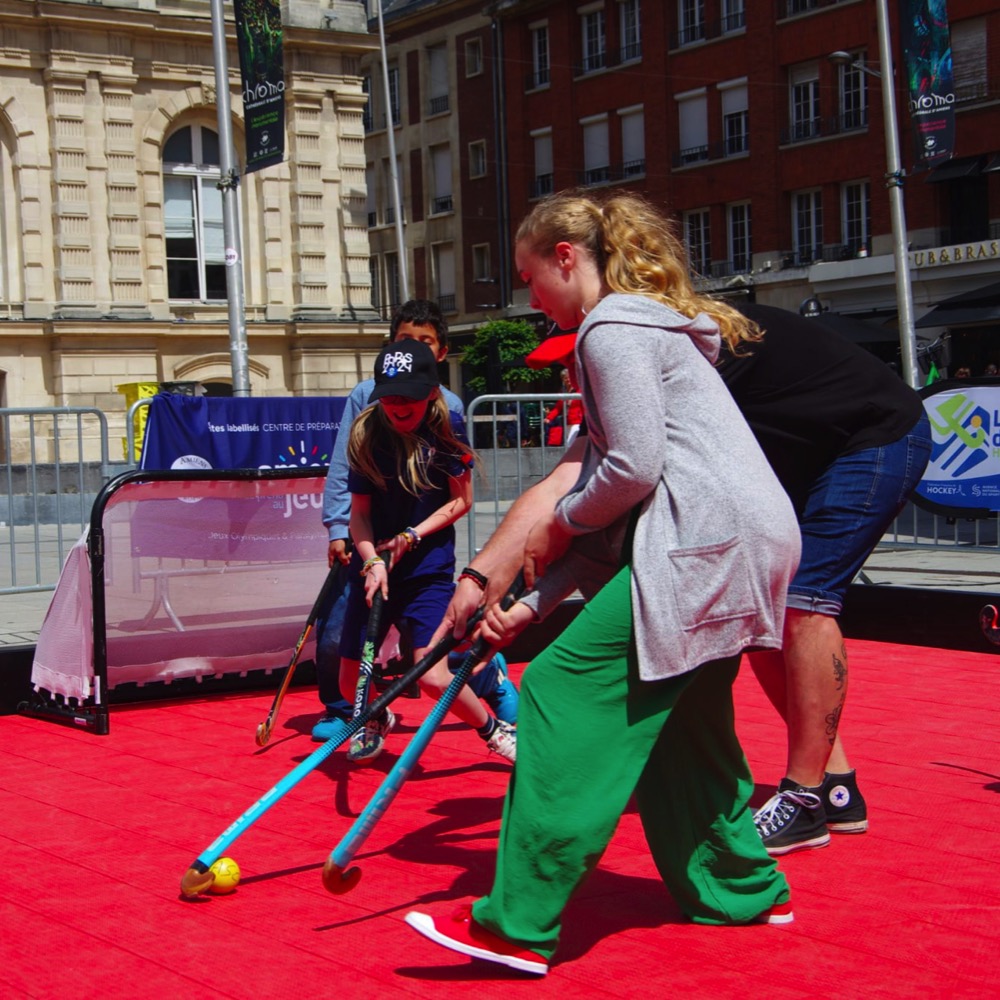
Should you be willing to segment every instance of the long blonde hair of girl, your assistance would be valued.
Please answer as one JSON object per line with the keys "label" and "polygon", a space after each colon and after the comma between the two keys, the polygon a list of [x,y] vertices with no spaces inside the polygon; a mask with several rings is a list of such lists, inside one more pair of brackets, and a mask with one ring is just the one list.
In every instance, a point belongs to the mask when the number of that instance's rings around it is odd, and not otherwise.
{"label": "long blonde hair of girl", "polygon": [[[381,490],[385,490],[387,478],[378,468],[375,461],[376,452],[387,453],[394,456],[395,475],[408,493],[418,496],[434,488],[429,476],[426,443],[418,434],[397,431],[392,425],[381,406],[376,402],[358,415],[351,428],[348,444],[348,460],[351,468]],[[440,393],[429,404],[423,424],[429,430],[439,449],[453,455],[475,457],[472,449],[454,435],[447,403]]]}
{"label": "long blonde hair of girl", "polygon": [[728,304],[697,292],[692,282],[687,254],[683,243],[676,234],[673,223],[648,201],[632,192],[613,191],[600,198],[585,190],[569,189],[550,196],[539,202],[519,226],[515,241],[524,243],[541,257],[552,256],[557,243],[565,241],[582,247],[591,254],[608,288],[615,292],[644,295],[656,300],[689,318],[705,312],[717,323],[721,335],[736,354],[741,344],[760,340],[762,335],[756,324]]}

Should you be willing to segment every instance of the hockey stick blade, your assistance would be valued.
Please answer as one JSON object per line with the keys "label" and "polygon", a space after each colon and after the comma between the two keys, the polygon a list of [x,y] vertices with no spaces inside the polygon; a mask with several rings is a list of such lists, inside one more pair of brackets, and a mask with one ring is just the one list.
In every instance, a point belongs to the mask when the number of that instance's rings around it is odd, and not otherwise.
{"label": "hockey stick blade", "polygon": [[1000,624],[998,624],[998,618],[1000,615],[996,606],[992,605],[985,605],[980,612],[980,627],[985,637],[994,645],[1000,645]]}

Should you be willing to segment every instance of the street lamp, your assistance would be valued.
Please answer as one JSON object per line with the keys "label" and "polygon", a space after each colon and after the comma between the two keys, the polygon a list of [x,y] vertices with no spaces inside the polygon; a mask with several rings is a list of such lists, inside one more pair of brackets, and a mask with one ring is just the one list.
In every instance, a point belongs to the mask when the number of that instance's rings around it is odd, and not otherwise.
{"label": "street lamp", "polygon": [[881,72],[867,67],[848,52],[838,51],[828,56],[832,63],[851,67],[880,79],[882,91],[887,170],[885,176],[889,197],[895,269],[895,276],[902,372],[904,378],[911,387],[918,388],[920,383],[916,344],[903,192],[904,171],[901,166],[893,82],[894,74],[889,35],[887,0],[876,0]]}

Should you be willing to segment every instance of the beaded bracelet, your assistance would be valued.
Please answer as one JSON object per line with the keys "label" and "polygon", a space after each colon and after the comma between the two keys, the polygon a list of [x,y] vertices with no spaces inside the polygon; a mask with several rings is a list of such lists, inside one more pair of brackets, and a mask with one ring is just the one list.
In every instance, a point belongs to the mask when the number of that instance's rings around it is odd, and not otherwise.
{"label": "beaded bracelet", "polygon": [[421,537],[414,527],[408,527],[398,534],[407,539],[407,546],[408,550],[415,549],[420,543]]}
{"label": "beaded bracelet", "polygon": [[384,559],[378,555],[374,555],[364,562],[361,569],[361,575],[364,576],[371,570],[373,566],[380,564],[385,565]]}
{"label": "beaded bracelet", "polygon": [[469,579],[476,583],[482,591],[486,590],[488,583],[488,577],[476,570],[470,567],[466,567],[459,575],[459,580],[465,579]]}

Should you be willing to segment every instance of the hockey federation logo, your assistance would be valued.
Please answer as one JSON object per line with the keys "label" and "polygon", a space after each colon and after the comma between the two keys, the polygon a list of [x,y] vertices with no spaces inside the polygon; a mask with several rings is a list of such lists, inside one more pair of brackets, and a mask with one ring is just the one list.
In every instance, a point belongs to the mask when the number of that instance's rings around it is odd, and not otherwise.
{"label": "hockey federation logo", "polygon": [[934,432],[934,442],[931,455],[931,465],[939,474],[947,472],[951,478],[958,478],[988,458],[988,446],[990,435],[990,416],[987,410],[962,393],[957,393],[935,407],[929,415]]}
{"label": "hockey federation logo", "polygon": [[413,359],[413,355],[404,351],[388,352],[383,359],[383,375],[392,378],[396,377],[401,374],[412,372]]}

